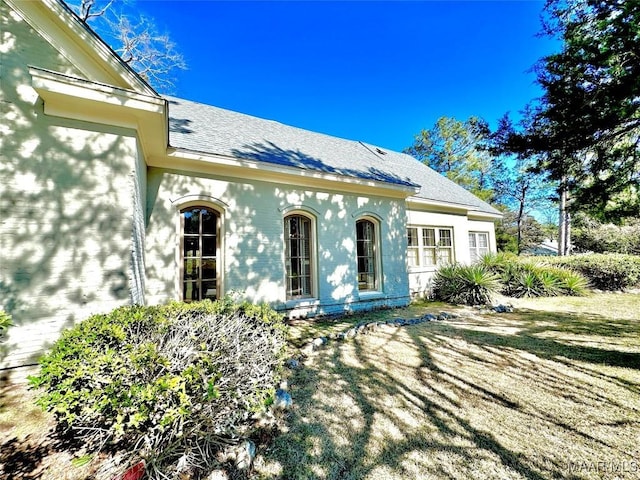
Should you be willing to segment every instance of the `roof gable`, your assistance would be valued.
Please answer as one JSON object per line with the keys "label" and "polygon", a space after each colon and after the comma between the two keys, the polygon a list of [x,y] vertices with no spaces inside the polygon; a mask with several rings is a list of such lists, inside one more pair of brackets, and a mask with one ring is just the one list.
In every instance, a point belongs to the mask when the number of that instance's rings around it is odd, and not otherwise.
{"label": "roof gable", "polygon": [[20,14],[29,25],[80,71],[84,74],[86,80],[100,83],[134,91],[143,94],[157,96],[157,92],[149,85],[135,72],[61,0],[34,0],[30,1],[16,0],[2,0],[7,2],[12,9]]}

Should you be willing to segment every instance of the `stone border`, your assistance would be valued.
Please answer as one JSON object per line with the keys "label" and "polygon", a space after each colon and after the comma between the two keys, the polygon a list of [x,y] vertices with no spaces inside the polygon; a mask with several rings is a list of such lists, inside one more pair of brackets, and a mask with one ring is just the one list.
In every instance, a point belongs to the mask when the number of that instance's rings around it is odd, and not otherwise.
{"label": "stone border", "polygon": [[[359,335],[385,328],[397,328],[407,326],[416,325],[432,321],[438,321],[473,316],[473,312],[467,311],[460,313],[452,313],[443,311],[437,314],[427,313],[420,317],[411,319],[407,319],[399,318],[382,321],[361,322],[343,332],[315,338],[300,348],[300,353],[303,358],[320,349],[326,345],[331,341],[344,341],[352,339]],[[513,312],[513,306],[500,304],[495,306],[478,306],[474,307],[479,314],[496,313],[508,313]],[[286,366],[291,369],[296,369],[300,367],[300,360],[293,358],[286,361]]]}

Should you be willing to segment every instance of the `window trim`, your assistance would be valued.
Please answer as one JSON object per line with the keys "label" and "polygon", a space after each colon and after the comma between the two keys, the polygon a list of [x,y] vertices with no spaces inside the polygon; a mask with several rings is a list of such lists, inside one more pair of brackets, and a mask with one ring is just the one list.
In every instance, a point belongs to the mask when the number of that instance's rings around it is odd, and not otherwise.
{"label": "window trim", "polygon": [[225,277],[224,273],[225,263],[225,214],[224,203],[210,196],[196,195],[189,195],[172,202],[176,210],[177,219],[176,224],[175,247],[175,271],[178,273],[175,275],[174,298],[179,301],[183,301],[184,252],[183,249],[183,219],[182,212],[187,209],[196,207],[205,208],[215,212],[218,218],[217,223],[216,270],[216,294],[217,298],[222,298],[225,294]]}
{"label": "window trim", "polygon": [[[482,256],[487,254],[491,252],[490,236],[488,231],[468,231],[469,245],[469,260],[471,264],[479,260]],[[480,235],[486,236],[486,253],[482,254],[479,253],[479,248],[480,250],[478,239]],[[475,242],[476,246],[472,248],[470,237],[473,235],[475,238]],[[473,257],[472,253],[472,249],[475,249],[475,260]]]}
{"label": "window trim", "polygon": [[[355,251],[356,263],[356,285],[359,293],[362,294],[373,293],[382,291],[382,275],[381,252],[381,222],[376,218],[368,215],[357,218],[355,225],[355,233],[356,247]],[[357,225],[361,222],[370,222],[373,226],[373,249],[374,283],[372,288],[360,288],[360,280],[359,282],[360,273],[358,265],[359,264],[358,245],[358,230]]]}
{"label": "window trim", "polygon": [[[283,235],[282,240],[283,251],[282,256],[285,302],[304,302],[316,299],[318,298],[318,285],[316,251],[317,253],[317,241],[316,218],[313,214],[307,211],[299,209],[292,209],[287,211],[282,220],[282,231]],[[286,229],[287,221],[289,217],[302,217],[310,222],[309,235],[309,265],[310,271],[309,275],[310,283],[310,293],[302,295],[290,295],[289,290],[289,274],[287,267],[288,238],[289,234]]]}
{"label": "window trim", "polygon": [[[408,224],[406,229],[407,247],[407,265],[409,269],[436,269],[443,265],[455,263],[456,258],[454,227],[450,226],[441,226],[412,224]],[[439,263],[439,258],[438,251],[442,249],[450,251],[450,263]],[[424,230],[434,230],[434,246],[425,245],[425,241]],[[441,231],[448,231],[451,245],[443,247],[438,244],[441,242]],[[426,265],[424,260],[426,252],[433,252],[431,256],[435,259],[435,263]],[[416,235],[417,245],[410,245],[410,230],[416,230]],[[415,256],[417,252],[416,264],[411,265],[411,256]]]}
{"label": "window trim", "polygon": [[[184,252],[184,243],[185,239],[184,228],[184,217],[183,213],[188,210],[196,208],[209,211],[215,214],[216,219],[215,238],[215,281],[216,288],[215,299],[221,298],[221,287],[220,263],[219,261],[221,253],[220,243],[221,225],[221,213],[216,209],[210,206],[198,203],[193,205],[183,205],[179,210],[179,231],[178,248],[179,262],[178,266],[179,276],[179,299],[183,302],[188,302],[192,300],[184,299],[184,265],[185,261]],[[204,235],[201,230],[198,235],[199,239],[204,238]],[[193,301],[199,301],[203,300],[202,295],[200,291],[199,299]],[[199,282],[203,281],[200,274]],[[203,257],[202,252],[199,258]]]}

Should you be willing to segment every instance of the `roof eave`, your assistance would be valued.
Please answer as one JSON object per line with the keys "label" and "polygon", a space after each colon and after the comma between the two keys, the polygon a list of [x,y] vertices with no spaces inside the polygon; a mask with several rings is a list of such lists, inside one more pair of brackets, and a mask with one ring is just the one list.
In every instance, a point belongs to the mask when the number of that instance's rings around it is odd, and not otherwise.
{"label": "roof eave", "polygon": [[29,72],[32,78],[32,87],[44,101],[44,112],[48,115],[132,129],[137,131],[141,146],[145,157],[165,154],[168,142],[167,121],[168,116],[166,100],[154,95],[147,95],[134,91],[94,82],[35,67],[29,67]]}
{"label": "roof eave", "polygon": [[417,187],[386,182],[312,170],[279,165],[274,165],[252,159],[196,151],[183,148],[168,147],[166,155],[160,156],[154,156],[148,159],[148,166],[177,170],[187,171],[191,173],[214,173],[221,176],[279,183],[288,183],[306,187],[321,188],[332,190],[404,199],[417,193]]}
{"label": "roof eave", "polygon": [[502,218],[503,215],[496,210],[495,213],[478,209],[478,207],[474,205],[456,203],[452,202],[447,202],[423,198],[412,196],[407,199],[408,208],[414,208],[424,210],[439,210],[454,211],[459,214],[463,214],[467,216],[485,220],[496,220]]}

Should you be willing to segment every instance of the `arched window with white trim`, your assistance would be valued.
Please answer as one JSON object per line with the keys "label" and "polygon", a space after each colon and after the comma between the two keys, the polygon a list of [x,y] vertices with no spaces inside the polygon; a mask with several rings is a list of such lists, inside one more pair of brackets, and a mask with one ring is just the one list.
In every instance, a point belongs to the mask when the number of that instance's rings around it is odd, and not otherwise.
{"label": "arched window with white trim", "polygon": [[208,299],[215,300],[218,296],[219,285],[218,276],[219,230],[220,215],[213,209],[203,206],[191,206],[180,210],[180,263],[182,282],[182,300],[187,302]]}
{"label": "arched window with white trim", "polygon": [[377,242],[377,231],[376,223],[368,219],[361,219],[356,222],[356,245],[357,265],[358,285],[359,291],[366,291],[377,290],[379,287],[379,262],[378,255],[379,248]]}
{"label": "arched window with white trim", "polygon": [[286,293],[287,299],[307,298],[313,296],[314,287],[313,283],[314,277],[312,255],[313,247],[313,224],[311,218],[300,214],[292,214],[284,218],[285,259],[286,281]]}

